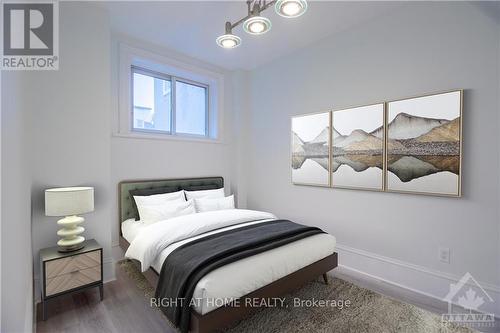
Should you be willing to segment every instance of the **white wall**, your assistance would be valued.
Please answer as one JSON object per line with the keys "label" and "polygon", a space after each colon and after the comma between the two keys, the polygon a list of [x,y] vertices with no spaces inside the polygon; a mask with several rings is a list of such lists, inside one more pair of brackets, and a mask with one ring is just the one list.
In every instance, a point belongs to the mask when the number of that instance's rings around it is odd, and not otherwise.
{"label": "white wall", "polygon": [[[2,232],[1,234],[2,225],[1,220],[2,222],[2,189],[2,171],[3,169],[0,162],[0,260],[2,260],[2,236],[1,238]],[[1,113],[2,107],[2,73],[0,70],[0,159],[1,161],[2,151],[1,147],[2,145],[2,132],[1,128],[2,128],[1,124],[2,112]],[[1,300],[2,290],[2,267],[0,263],[0,298]],[[0,330],[2,326],[2,303],[0,300]]]}
{"label": "white wall", "polygon": [[27,332],[32,330],[33,297],[31,237],[31,211],[29,163],[27,149],[29,142],[29,132],[27,128],[28,121],[23,109],[26,105],[24,92],[29,87],[27,83],[28,75],[9,72],[3,72],[1,78],[2,82],[1,119],[1,162],[2,166],[1,173],[2,184],[1,191],[2,206],[1,217],[1,263],[2,267],[1,274],[1,323],[0,332]]}
{"label": "white wall", "polygon": [[[228,190],[231,186],[231,136],[232,80],[225,80],[225,95],[221,143],[123,138],[112,135],[117,113],[118,92],[118,57],[117,50],[118,40],[139,47],[226,75],[223,70],[151,45],[123,36],[111,36],[108,13],[105,8],[89,3],[60,3],[60,70],[46,72],[6,73],[2,80],[2,206],[9,208],[2,211],[2,228],[2,331],[28,331],[32,323],[32,262],[34,263],[35,299],[39,299],[39,249],[54,245],[58,240],[56,218],[44,216],[44,188],[63,186],[84,185],[95,186],[95,212],[85,215],[85,237],[97,239],[104,248],[104,279],[114,279],[114,264],[111,251],[118,240],[118,183],[123,180],[207,176],[224,176]],[[11,258],[8,254],[17,253]]]}
{"label": "white wall", "polygon": [[[499,61],[498,70],[498,90],[497,94],[498,106],[498,112],[500,115],[500,50],[498,53],[498,63]],[[498,215],[500,215],[500,195],[499,195],[497,203],[498,211],[499,211]],[[500,240],[500,217],[498,220],[498,237]],[[499,26],[498,30],[499,30],[498,38],[499,44],[500,46],[500,23],[497,25]],[[497,3],[497,13],[499,13],[500,11],[500,3]],[[498,163],[500,166],[500,152],[499,150],[498,157]],[[498,116],[498,128],[500,128],[500,116]],[[498,177],[498,186],[500,192],[500,177]],[[498,242],[498,253],[500,253],[500,242]],[[498,265],[498,274],[500,277],[500,265]],[[497,22],[500,22],[500,17],[497,17]],[[500,309],[500,304],[498,306]],[[500,150],[500,146],[499,144],[499,148]]]}
{"label": "white wall", "polygon": [[222,69],[182,55],[170,50],[116,33],[114,32],[112,40],[112,95],[111,99],[112,103],[111,113],[112,127],[116,130],[118,126],[119,74],[119,43],[145,50],[156,55],[179,61],[187,65],[210,71],[224,76],[224,102],[219,111],[218,117],[222,119],[220,131],[220,139],[215,142],[208,142],[168,139],[146,139],[130,138],[113,135],[111,142],[111,182],[113,191],[111,196],[112,208],[111,229],[113,246],[118,246],[118,186],[119,182],[126,180],[155,179],[213,176],[224,176],[226,191],[232,188],[232,180],[231,169],[232,165],[231,156],[233,147],[231,125],[233,121],[232,116],[232,103],[233,87],[230,74]]}
{"label": "white wall", "polygon": [[250,91],[250,72],[242,70],[234,71],[231,75],[231,83],[233,88],[232,99],[232,115],[233,119],[232,126],[232,143],[233,147],[231,157],[231,168],[233,183],[231,190],[236,196],[236,206],[239,208],[247,208],[247,188],[248,184],[247,177],[247,151],[241,148],[247,146],[249,129],[248,126],[250,119],[251,106]]}
{"label": "white wall", "polygon": [[86,220],[84,236],[89,239],[94,238],[104,247],[104,277],[107,281],[114,276],[111,254],[111,238],[109,225],[111,206],[110,164],[110,40],[109,21],[106,11],[94,5],[73,3],[69,4],[65,3],[60,5],[60,67],[59,71],[30,72],[27,84],[19,98],[23,103],[21,110],[27,117],[24,133],[30,133],[29,143],[24,149],[30,157],[28,165],[31,177],[32,219],[32,235],[36,298],[39,299],[39,260],[38,251],[42,248],[55,245],[58,240],[56,218],[44,216],[44,189],[52,187],[86,185],[95,187],[95,212],[85,215]]}
{"label": "white wall", "polygon": [[[110,262],[111,237],[109,227],[110,122],[109,118],[110,72],[109,58],[110,38],[107,12],[92,5],[70,4],[60,4],[60,71],[12,72],[2,72],[2,242],[2,332],[27,332],[33,330],[33,298],[40,298],[38,284],[39,264],[38,249],[56,245],[56,219],[44,217],[44,189],[55,186],[90,185],[96,188],[96,212],[86,215],[86,238],[95,238],[103,245],[105,262]],[[105,270],[105,279],[114,276],[112,265],[107,264]],[[32,288],[35,282],[35,294]]]}
{"label": "white wall", "polygon": [[[3,169],[0,162],[0,260],[2,260],[2,239],[1,235],[2,225],[1,221],[2,221],[2,186],[2,171]],[[2,132],[1,128],[2,128],[1,124],[2,112],[1,113],[2,107],[2,73],[0,70],[0,159],[1,161],[2,151],[1,147],[2,145]],[[1,300],[2,290],[2,267],[0,263],[0,298]],[[2,303],[0,300],[0,330],[2,326]]]}
{"label": "white wall", "polygon": [[[38,249],[56,244],[56,218],[45,218],[43,210],[43,190],[50,186],[91,185],[96,187],[96,211],[86,216],[86,237],[97,239],[105,248],[105,279],[114,278],[110,248],[118,242],[117,185],[123,179],[184,177],[218,175],[224,176],[228,188],[237,193],[239,206],[267,210],[302,223],[318,225],[338,237],[341,264],[437,297],[445,296],[450,281],[469,270],[497,298],[500,292],[500,267],[499,177],[500,151],[498,133],[500,128],[498,66],[500,60],[498,26],[473,6],[463,3],[412,4],[389,16],[377,18],[251,72],[230,73],[153,45],[111,34],[106,9],[87,3],[61,3],[60,8],[60,70],[53,72],[2,73],[2,103],[1,134],[2,174],[1,213],[2,223],[1,244],[2,332],[28,331],[32,322],[32,258],[38,275]],[[289,174],[289,119],[291,115],[442,90],[452,88],[466,88],[464,115],[464,198],[454,199],[291,186]],[[133,139],[111,136],[117,110],[117,40],[225,74],[225,106],[222,144]],[[447,265],[437,261],[437,247],[443,245],[451,248],[451,263]]]}
{"label": "white wall", "polygon": [[[317,225],[336,236],[339,242],[340,264],[439,298],[446,296],[450,282],[468,271],[480,281],[490,294],[500,301],[499,242],[499,108],[498,101],[499,31],[496,22],[469,3],[432,3],[406,4],[396,11],[357,26],[262,67],[252,72],[252,105],[248,145],[241,148],[248,154],[248,207],[267,210],[300,223]],[[299,114],[370,103],[456,88],[465,88],[464,131],[463,198],[459,199],[296,186],[290,183],[290,116]],[[438,246],[450,247],[451,263],[445,264],[438,261]],[[500,313],[496,306],[492,311]]]}

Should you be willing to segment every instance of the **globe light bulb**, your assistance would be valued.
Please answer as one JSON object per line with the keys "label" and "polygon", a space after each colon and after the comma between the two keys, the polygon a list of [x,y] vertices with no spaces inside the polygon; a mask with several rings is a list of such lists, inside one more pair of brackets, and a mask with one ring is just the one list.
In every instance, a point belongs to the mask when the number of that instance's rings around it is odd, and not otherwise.
{"label": "globe light bulb", "polygon": [[236,46],[236,42],[234,40],[230,39],[226,39],[221,42],[221,43],[224,48],[232,48]]}
{"label": "globe light bulb", "polygon": [[296,2],[286,2],[282,8],[282,12],[287,15],[290,16],[294,16],[298,14],[302,7]]}
{"label": "globe light bulb", "polygon": [[221,47],[223,48],[230,49],[238,47],[241,43],[241,38],[235,35],[231,34],[227,34],[220,36],[216,39],[216,43]]}
{"label": "globe light bulb", "polygon": [[255,22],[249,25],[249,30],[255,33],[262,33],[263,30],[264,32],[265,26],[260,22]]}
{"label": "globe light bulb", "polygon": [[275,10],[277,14],[283,17],[289,18],[293,18],[298,17],[305,13],[307,9],[307,4],[306,0],[278,0],[275,5]]}
{"label": "globe light bulb", "polygon": [[271,29],[271,22],[268,18],[260,16],[253,16],[249,18],[244,22],[243,27],[246,32],[250,34],[257,35],[263,34],[267,32]]}

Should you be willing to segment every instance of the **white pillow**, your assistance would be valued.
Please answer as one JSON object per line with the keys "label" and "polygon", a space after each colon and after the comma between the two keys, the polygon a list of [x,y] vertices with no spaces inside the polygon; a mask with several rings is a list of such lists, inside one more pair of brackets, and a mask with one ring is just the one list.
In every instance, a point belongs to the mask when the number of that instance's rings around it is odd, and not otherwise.
{"label": "white pillow", "polygon": [[230,196],[221,198],[208,198],[194,199],[196,208],[197,213],[203,212],[228,209],[235,209],[234,199],[234,195]]}
{"label": "white pillow", "polygon": [[193,200],[183,201],[178,200],[176,201],[169,201],[157,204],[146,205],[142,205],[139,209],[140,221],[147,225],[172,218],[174,217],[196,213],[196,212]]}
{"label": "white pillow", "polygon": [[162,203],[170,201],[176,201],[180,200],[185,201],[185,199],[183,191],[182,190],[180,191],[168,193],[158,194],[146,196],[134,196],[134,199],[139,211],[139,206],[142,205],[149,205]]}
{"label": "white pillow", "polygon": [[193,191],[184,191],[186,195],[187,200],[193,199],[210,198],[224,198],[225,194],[224,193],[224,188],[220,188],[220,189],[207,190]]}

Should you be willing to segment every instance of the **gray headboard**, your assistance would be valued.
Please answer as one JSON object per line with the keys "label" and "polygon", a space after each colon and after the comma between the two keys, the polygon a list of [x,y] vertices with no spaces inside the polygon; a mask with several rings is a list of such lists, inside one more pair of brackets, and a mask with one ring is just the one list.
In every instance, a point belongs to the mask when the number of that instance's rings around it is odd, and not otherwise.
{"label": "gray headboard", "polygon": [[120,236],[121,234],[121,222],[134,217],[132,207],[132,199],[129,193],[130,190],[143,189],[151,189],[168,186],[178,186],[179,190],[184,189],[188,189],[194,187],[202,187],[209,186],[215,188],[224,188],[224,181],[223,177],[202,177],[200,178],[165,179],[155,180],[140,180],[124,181],[120,182],[118,191],[119,197],[119,210]]}

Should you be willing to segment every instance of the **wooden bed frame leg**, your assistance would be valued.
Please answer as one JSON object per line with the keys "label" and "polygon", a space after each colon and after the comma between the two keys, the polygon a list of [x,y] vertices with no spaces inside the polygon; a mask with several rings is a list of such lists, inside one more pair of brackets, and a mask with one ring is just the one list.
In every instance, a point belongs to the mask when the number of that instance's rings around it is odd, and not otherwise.
{"label": "wooden bed frame leg", "polygon": [[326,285],[329,285],[329,281],[327,273],[325,273],[321,276],[323,276],[324,281]]}

